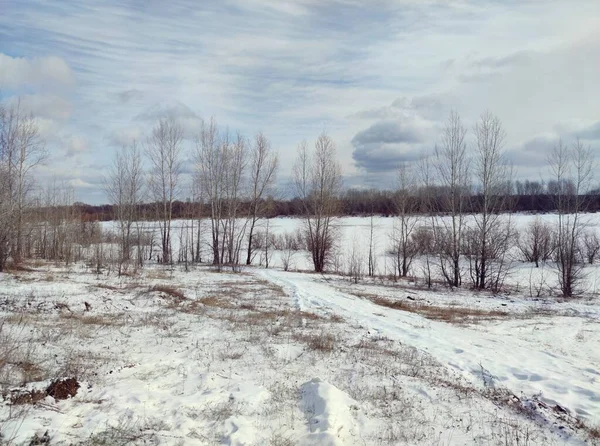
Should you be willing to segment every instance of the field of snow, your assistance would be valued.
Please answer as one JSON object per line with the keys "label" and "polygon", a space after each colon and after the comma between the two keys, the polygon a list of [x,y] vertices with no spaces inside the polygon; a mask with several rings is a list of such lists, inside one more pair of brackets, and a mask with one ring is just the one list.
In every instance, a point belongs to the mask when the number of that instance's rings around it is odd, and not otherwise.
{"label": "field of snow", "polygon": [[[240,273],[217,273],[207,266],[149,266],[128,276],[95,272],[93,267],[78,263],[67,267],[39,262],[30,264],[27,269],[0,274],[0,384],[4,390],[0,407],[0,439],[8,444],[97,445],[151,444],[182,445],[466,445],[579,445],[600,443],[600,301],[595,293],[597,267],[589,267],[587,296],[565,302],[547,293],[535,298],[528,296],[532,265],[515,263],[510,292],[500,295],[442,288],[426,289],[418,278],[395,282],[382,278],[364,279],[357,284],[339,274],[316,275],[301,271],[309,267],[305,254],[296,253],[294,271],[283,271],[275,257],[272,268],[248,267]],[[344,218],[342,222],[342,258],[355,240],[368,241],[369,218]],[[52,381],[75,377],[80,385],[74,397],[58,399],[45,392]],[[385,265],[386,238],[393,227],[393,219],[378,218],[376,235],[380,269]],[[273,232],[293,231],[300,223],[293,219],[275,219],[270,222]],[[554,273],[550,264],[545,269],[549,284]],[[521,227],[532,216],[517,216]],[[590,227],[597,218],[589,215]]]}

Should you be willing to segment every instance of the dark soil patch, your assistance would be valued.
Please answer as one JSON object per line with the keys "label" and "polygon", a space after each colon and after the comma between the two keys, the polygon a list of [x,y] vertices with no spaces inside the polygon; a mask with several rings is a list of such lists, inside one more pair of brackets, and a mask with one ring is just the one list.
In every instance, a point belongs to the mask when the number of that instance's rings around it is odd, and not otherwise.
{"label": "dark soil patch", "polygon": [[47,389],[46,388],[46,393],[51,396],[56,400],[63,400],[76,395],[80,385],[75,378],[69,378],[69,379],[53,381]]}

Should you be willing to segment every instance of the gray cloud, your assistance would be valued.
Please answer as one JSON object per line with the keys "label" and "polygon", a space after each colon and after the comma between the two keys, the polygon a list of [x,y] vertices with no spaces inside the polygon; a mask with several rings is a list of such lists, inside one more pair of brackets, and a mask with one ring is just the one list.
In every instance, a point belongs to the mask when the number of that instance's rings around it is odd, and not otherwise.
{"label": "gray cloud", "polygon": [[154,121],[158,119],[166,117],[181,118],[198,118],[197,114],[184,104],[178,101],[171,104],[155,104],[144,112],[137,115],[133,120],[142,121]]}
{"label": "gray cloud", "polygon": [[586,140],[600,140],[600,120],[598,122],[580,131],[574,133],[574,137],[579,137]]}
{"label": "gray cloud", "polygon": [[422,144],[424,136],[422,131],[415,122],[389,121],[383,121],[374,124],[355,135],[351,142],[354,149],[352,156],[357,167],[369,173],[378,172],[388,172],[396,170],[403,162],[415,161],[422,156]]}
{"label": "gray cloud", "polygon": [[418,142],[422,139],[417,129],[406,126],[396,121],[379,122],[360,132],[352,139],[352,144],[356,147],[373,144],[400,143],[413,143]]}
{"label": "gray cloud", "polygon": [[66,143],[67,147],[65,155],[68,158],[74,157],[81,154],[86,152],[88,148],[88,144],[85,138],[80,136],[74,135],[67,139]]}
{"label": "gray cloud", "polygon": [[391,105],[383,107],[360,111],[350,116],[350,118],[387,120],[408,117],[419,117],[423,119],[438,120],[444,119],[452,107],[456,107],[458,100],[447,94],[421,95],[410,97],[402,97],[393,101]]}
{"label": "gray cloud", "polygon": [[525,65],[531,62],[533,58],[533,52],[527,51],[519,51],[505,56],[497,57],[487,57],[478,59],[473,61],[472,65],[481,68],[501,68],[512,67],[518,65]]}
{"label": "gray cloud", "polygon": [[506,155],[507,160],[515,166],[529,168],[543,168],[547,163],[548,154],[558,141],[558,136],[552,135],[546,135],[544,136],[538,136],[529,140],[517,147],[507,150]]}
{"label": "gray cloud", "polygon": [[136,89],[125,90],[117,93],[117,97],[120,103],[125,104],[138,100],[142,100],[145,96],[143,91]]}

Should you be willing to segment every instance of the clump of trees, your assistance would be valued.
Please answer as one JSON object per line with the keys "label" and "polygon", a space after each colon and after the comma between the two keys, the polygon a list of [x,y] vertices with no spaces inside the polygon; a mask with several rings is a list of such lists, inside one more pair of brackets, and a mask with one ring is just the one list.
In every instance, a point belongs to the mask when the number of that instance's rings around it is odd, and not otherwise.
{"label": "clump of trees", "polygon": [[[559,142],[548,158],[549,181],[514,181],[512,168],[504,156],[506,133],[498,117],[486,111],[468,131],[457,112],[451,112],[434,153],[417,163],[400,165],[395,191],[342,190],[342,175],[333,139],[323,132],[312,145],[300,142],[293,170],[294,199],[285,201],[276,199],[275,183],[280,162],[267,136],[260,132],[250,139],[219,127],[214,119],[200,123],[193,144],[173,117],[159,118],[147,138],[119,149],[105,177],[105,192],[112,205],[101,209],[116,223],[102,230],[91,207],[75,203],[72,189],[55,183],[35,190],[33,172],[47,157],[36,119],[23,111],[18,101],[0,105],[0,271],[29,257],[69,263],[86,259],[98,274],[107,268],[123,275],[151,260],[165,264],[209,261],[218,269],[259,263],[269,268],[276,250],[285,270],[293,266],[293,259],[300,250],[308,252],[314,272],[345,271],[356,281],[380,273],[376,245],[381,242],[374,216],[380,213],[394,216],[393,230],[388,234],[384,270],[396,280],[422,274],[429,288],[436,280],[452,288],[466,286],[499,292],[517,257],[538,267],[546,263],[554,265],[561,296],[572,297],[582,293],[585,264],[594,264],[600,252],[600,238],[586,223],[585,214],[600,201],[593,185],[594,162],[591,150],[578,141],[569,146]],[[363,240],[356,234],[351,246],[341,246],[339,216],[359,213],[371,215],[368,234]],[[531,199],[531,205],[556,210],[556,218],[535,219],[517,235],[512,212]],[[268,218],[280,213],[302,217],[302,226],[298,232],[281,235],[273,232]]]}

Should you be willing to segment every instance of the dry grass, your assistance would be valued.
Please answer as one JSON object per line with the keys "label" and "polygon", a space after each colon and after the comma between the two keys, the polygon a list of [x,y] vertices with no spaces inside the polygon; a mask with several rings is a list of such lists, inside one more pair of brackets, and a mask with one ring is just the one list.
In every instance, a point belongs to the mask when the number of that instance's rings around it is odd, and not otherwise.
{"label": "dry grass", "polygon": [[308,333],[304,332],[296,332],[292,334],[293,339],[306,345],[310,350],[325,353],[330,353],[334,351],[338,341],[336,337],[330,333],[320,332],[312,332]]}
{"label": "dry grass", "polygon": [[63,320],[67,320],[71,323],[75,322],[82,325],[87,326],[117,327],[125,326],[125,322],[123,319],[123,315],[111,314],[113,315],[100,315],[82,314],[61,312],[59,314]]}
{"label": "dry grass", "polygon": [[35,404],[40,401],[44,399],[47,395],[45,391],[39,390],[25,390],[17,389],[11,391],[7,398],[13,406],[14,405]]}
{"label": "dry grass", "polygon": [[208,307],[226,309],[235,309],[236,305],[232,303],[229,299],[222,296],[210,295],[199,299],[199,302],[203,305]]}
{"label": "dry grass", "polygon": [[119,291],[119,289],[118,287],[106,284],[97,284],[93,285],[93,287],[101,289],[104,289],[112,291]]}
{"label": "dry grass", "polygon": [[486,310],[474,308],[455,306],[438,306],[425,304],[417,302],[408,302],[400,300],[394,300],[370,294],[362,293],[354,293],[359,297],[367,298],[377,305],[388,308],[418,314],[428,319],[450,323],[462,324],[475,323],[507,317],[509,313],[504,311],[496,310]]}
{"label": "dry grass", "polygon": [[151,292],[157,292],[162,293],[171,297],[180,302],[186,300],[185,296],[182,292],[171,286],[160,285],[156,285],[148,289]]}
{"label": "dry grass", "polygon": [[600,444],[600,426],[595,426],[597,427],[588,427],[587,432],[588,432],[588,436],[592,444]]}
{"label": "dry grass", "polygon": [[151,270],[146,273],[146,277],[149,279],[158,280],[168,280],[170,275],[166,272],[161,270]]}

